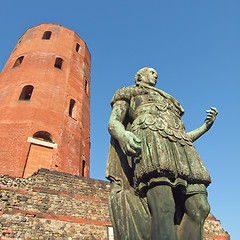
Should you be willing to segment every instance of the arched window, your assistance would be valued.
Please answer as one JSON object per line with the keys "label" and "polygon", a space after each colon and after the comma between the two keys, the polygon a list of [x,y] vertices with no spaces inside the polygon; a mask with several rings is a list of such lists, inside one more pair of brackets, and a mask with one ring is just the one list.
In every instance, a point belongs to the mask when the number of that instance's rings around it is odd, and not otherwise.
{"label": "arched window", "polygon": [[18,58],[15,62],[13,66],[13,68],[20,66],[24,58],[24,56],[22,56]]}
{"label": "arched window", "polygon": [[80,45],[79,43],[76,43],[76,52],[79,53]]}
{"label": "arched window", "polygon": [[61,69],[62,69],[62,67],[63,59],[58,57],[57,57],[55,61],[55,63],[54,67]]}
{"label": "arched window", "polygon": [[76,104],[75,100],[71,99],[70,101],[69,108],[69,116],[73,118],[74,119],[76,119]]}
{"label": "arched window", "polygon": [[82,160],[82,176],[85,177],[86,175],[86,164],[85,160]]}
{"label": "arched window", "polygon": [[49,40],[51,37],[52,32],[50,31],[45,31],[42,37],[42,39],[47,40]]}
{"label": "arched window", "polygon": [[43,131],[39,131],[35,133],[34,132],[33,138],[36,138],[40,140],[47,141],[53,143],[54,143],[53,137],[52,136],[49,132]]}
{"label": "arched window", "polygon": [[27,101],[31,99],[29,98],[31,98],[34,87],[31,85],[27,85],[25,86],[24,86],[20,95],[19,100],[22,100],[25,101],[23,100]]}

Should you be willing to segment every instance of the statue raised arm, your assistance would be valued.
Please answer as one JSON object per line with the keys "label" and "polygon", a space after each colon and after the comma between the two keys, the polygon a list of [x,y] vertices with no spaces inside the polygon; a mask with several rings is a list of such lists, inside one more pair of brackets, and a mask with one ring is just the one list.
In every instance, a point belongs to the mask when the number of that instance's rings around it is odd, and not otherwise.
{"label": "statue raised arm", "polygon": [[208,114],[203,125],[199,128],[188,133],[187,133],[190,138],[192,141],[193,143],[196,140],[211,128],[215,120],[218,113],[217,109],[213,107],[211,107],[211,109],[206,111]]}

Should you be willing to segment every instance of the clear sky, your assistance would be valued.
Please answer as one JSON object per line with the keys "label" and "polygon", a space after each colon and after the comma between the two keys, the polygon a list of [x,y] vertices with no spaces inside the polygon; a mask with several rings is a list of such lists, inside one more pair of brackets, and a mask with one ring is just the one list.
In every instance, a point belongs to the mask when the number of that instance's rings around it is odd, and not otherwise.
{"label": "clear sky", "polygon": [[209,199],[212,213],[221,221],[223,228],[229,232],[232,240],[239,240],[239,218],[240,212],[239,201],[240,197],[239,188],[239,179],[240,159],[238,151],[240,147],[239,141],[240,129],[239,123],[240,115],[239,107],[240,73],[240,1],[236,0],[154,0],[145,1],[139,0],[118,1],[110,0],[89,0],[85,1],[79,0],[58,1],[54,0],[28,1],[13,1],[0,1],[0,27],[1,31],[0,48],[1,55],[0,69],[2,69],[19,38],[28,28],[43,23],[51,23],[60,24],[75,31],[87,44],[92,56],[91,83],[91,177],[104,180],[105,168],[110,137],[107,130],[107,124],[111,110],[110,101],[114,93],[119,87],[134,85],[134,75],[141,68],[147,66],[155,68],[159,76],[157,87],[174,96],[181,104],[185,110],[183,120],[188,131],[201,127],[206,115],[205,111],[212,106],[218,107],[219,114],[213,128],[197,141],[195,145],[210,173],[213,181],[209,188]]}

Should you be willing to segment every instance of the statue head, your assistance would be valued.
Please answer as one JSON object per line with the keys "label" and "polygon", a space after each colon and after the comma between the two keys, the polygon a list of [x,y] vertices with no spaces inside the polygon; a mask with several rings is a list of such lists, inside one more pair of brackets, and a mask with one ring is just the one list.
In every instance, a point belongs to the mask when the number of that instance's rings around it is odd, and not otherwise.
{"label": "statue head", "polygon": [[134,79],[137,86],[140,85],[141,85],[141,83],[149,85],[154,87],[156,84],[158,76],[157,72],[152,68],[145,67],[141,69],[140,69],[136,74]]}

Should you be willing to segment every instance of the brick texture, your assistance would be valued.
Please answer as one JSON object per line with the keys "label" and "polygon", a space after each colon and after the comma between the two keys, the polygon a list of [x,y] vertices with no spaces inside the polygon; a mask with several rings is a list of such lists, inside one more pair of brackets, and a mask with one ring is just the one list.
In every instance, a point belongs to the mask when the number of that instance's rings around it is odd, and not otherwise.
{"label": "brick texture", "polygon": [[111,226],[111,223],[108,211],[108,202],[107,197],[110,187],[108,182],[93,179],[70,175],[70,174],[51,171],[42,168],[38,173],[28,178],[18,178],[1,175],[0,179],[0,225],[1,223],[0,237],[31,239],[67,239],[70,237],[73,239],[90,239],[107,240],[107,226]]}
{"label": "brick texture", "polygon": [[207,240],[214,240],[218,239],[223,240],[230,240],[230,235],[225,231],[223,229],[219,220],[218,220],[210,213],[205,223],[204,228],[204,239]]}
{"label": "brick texture", "polygon": [[40,146],[35,144],[31,144],[30,147],[28,156],[27,161],[31,163],[26,165],[23,177],[25,177],[30,176],[40,168],[45,168],[50,169],[51,166],[52,154],[53,149],[44,146]]}
{"label": "brick texture", "polygon": [[[108,240],[107,227],[111,225],[108,209],[108,194],[110,190],[109,182],[76,176],[70,174],[47,170],[42,168],[38,173],[26,178],[21,178],[11,177],[4,175],[0,176],[0,222],[1,226],[0,237],[4,238],[39,239],[70,239]],[[223,230],[219,221],[210,213],[205,223],[204,230],[204,240],[230,240],[229,235]]]}
{"label": "brick texture", "polygon": [[[6,174],[17,177],[29,176],[42,167],[63,172],[79,175],[89,176],[90,123],[90,54],[84,41],[74,32],[62,26],[53,24],[42,24],[27,30],[19,40],[0,75],[0,142],[5,143],[0,146],[0,163],[1,165],[0,174]],[[48,149],[45,147],[34,148],[28,140],[29,137],[33,137],[38,131],[47,132],[52,136],[52,140],[58,147]],[[23,89],[27,85],[34,86],[30,100],[18,100]],[[56,58],[60,58],[63,60],[61,69],[54,67]],[[43,35],[47,30],[52,32],[50,39],[42,39]],[[69,117],[69,111],[71,99],[75,102],[72,112]],[[24,57],[21,63],[17,67],[16,64],[22,56]],[[79,43],[79,49],[75,48]],[[84,165],[86,169],[82,169]]]}

